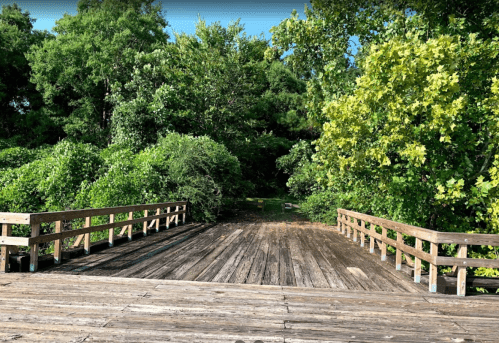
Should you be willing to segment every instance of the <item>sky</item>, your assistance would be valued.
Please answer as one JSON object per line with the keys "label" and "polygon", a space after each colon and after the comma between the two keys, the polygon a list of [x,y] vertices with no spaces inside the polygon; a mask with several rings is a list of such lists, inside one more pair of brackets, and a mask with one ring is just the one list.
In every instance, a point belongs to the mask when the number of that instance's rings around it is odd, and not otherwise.
{"label": "sky", "polygon": [[[244,24],[245,32],[250,36],[264,33],[266,40],[271,38],[270,28],[279,24],[282,20],[290,17],[292,10],[296,9],[301,19],[305,19],[304,10],[305,3],[310,8],[310,1],[301,0],[274,0],[266,1],[256,0],[252,1],[244,0],[223,0],[213,1],[209,0],[199,1],[176,1],[158,0],[166,12],[166,18],[170,26],[166,29],[172,38],[172,30],[189,34],[195,33],[195,23],[198,18],[198,14],[206,21],[207,25],[213,22],[220,21],[221,25],[226,27],[229,22],[241,18],[241,24]],[[55,21],[61,18],[64,13],[76,15],[76,5],[79,0],[22,0],[12,1],[0,0],[0,5],[7,5],[16,2],[23,10],[28,10],[33,18],[37,19],[33,28],[42,30],[46,29],[50,31],[55,25]]]}

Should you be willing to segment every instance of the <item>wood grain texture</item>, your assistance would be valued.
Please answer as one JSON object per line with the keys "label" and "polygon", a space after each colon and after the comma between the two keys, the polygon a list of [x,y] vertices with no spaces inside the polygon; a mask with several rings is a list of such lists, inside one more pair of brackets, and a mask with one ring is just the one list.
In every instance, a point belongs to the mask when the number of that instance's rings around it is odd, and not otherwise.
{"label": "wood grain texture", "polygon": [[[10,250],[11,246],[5,245],[1,247],[0,254],[0,273],[4,273],[9,271],[9,260]],[[11,236],[12,232],[12,225],[10,224],[2,224],[2,230],[1,232],[3,237]]]}
{"label": "wood grain texture", "polygon": [[48,267],[40,272],[51,274],[70,274],[211,282],[263,285],[273,285],[374,291],[398,292],[403,291],[421,293],[427,292],[422,285],[415,285],[413,281],[397,272],[388,264],[379,262],[379,257],[370,254],[364,249],[335,230],[312,224],[300,225],[281,223],[239,223],[203,224],[190,223],[157,232],[151,231],[145,236],[115,247],[65,261],[60,265]]}
{"label": "wood grain texture", "polygon": [[462,297],[427,294],[389,293],[385,292],[323,289],[265,285],[237,284],[92,276],[39,274],[4,274],[0,283],[0,341],[39,342],[199,342],[213,343],[218,342],[282,342],[307,343],[330,342],[497,342],[497,314],[499,310],[499,299],[488,297]]}

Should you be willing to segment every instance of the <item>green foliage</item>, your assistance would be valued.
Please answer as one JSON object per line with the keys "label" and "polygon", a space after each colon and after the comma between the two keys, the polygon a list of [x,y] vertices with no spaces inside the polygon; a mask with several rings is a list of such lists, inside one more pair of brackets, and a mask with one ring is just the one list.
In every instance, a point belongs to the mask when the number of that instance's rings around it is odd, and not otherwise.
{"label": "green foliage", "polygon": [[66,14],[63,18],[57,21],[54,30],[57,34],[54,39],[45,39],[41,45],[33,45],[27,56],[32,69],[31,80],[42,94],[50,112],[50,117],[57,121],[67,135],[71,138],[104,146],[109,140],[109,123],[113,108],[107,98],[111,92],[111,85],[117,83],[125,84],[132,72],[135,55],[139,52],[149,52],[164,45],[168,36],[163,30],[166,24],[159,7],[150,6],[150,1],[130,1],[126,2],[106,1],[82,1],[79,5],[79,13],[73,16]]}
{"label": "green foliage", "polygon": [[320,190],[322,191],[317,191],[307,197],[305,201],[300,204],[301,212],[308,217],[310,221],[315,222],[320,222],[332,225],[336,224],[336,216],[337,218],[336,210],[339,206],[337,204],[337,200],[332,192],[328,190]]}
{"label": "green foliage", "polygon": [[309,131],[301,95],[305,90],[305,84],[294,75],[281,62],[267,63],[262,56],[269,43],[260,37],[248,37],[243,33],[243,26],[237,21],[224,28],[218,22],[208,26],[201,19],[196,25],[196,35],[177,34],[175,43],[169,44],[162,49],[136,55],[133,77],[124,85],[116,83],[113,87],[111,99],[114,105],[112,121],[112,132],[113,142],[137,151],[157,142],[158,137],[173,132],[203,136],[208,136],[217,142],[225,145],[240,161],[245,178],[252,181],[261,190],[277,189],[277,182],[266,181],[275,177],[275,159],[291,147],[294,140]]}
{"label": "green foliage", "polygon": [[279,169],[283,170],[284,173],[290,175],[287,182],[287,186],[291,195],[299,199],[302,199],[307,196],[320,189],[317,180],[319,176],[319,172],[316,164],[312,162],[313,156],[313,149],[311,143],[307,141],[301,141],[294,145],[288,154],[278,158],[276,162]]}
{"label": "green foliage", "polygon": [[[59,211],[73,209],[75,198],[83,181],[90,180],[95,177],[95,173],[101,163],[96,147],[79,143],[75,144],[64,140],[52,148],[49,155],[47,151],[24,151],[24,158],[31,161],[17,168],[8,169],[0,175],[0,182],[5,186],[1,189],[0,198],[0,208],[6,212],[28,212]],[[38,159],[33,159],[33,156],[38,156]],[[3,150],[2,155],[7,152]],[[8,153],[12,149],[7,149]]]}
{"label": "green foliage", "polygon": [[99,177],[94,181],[85,183],[77,196],[77,206],[95,208],[183,200],[188,200],[192,205],[192,212],[194,220],[213,221],[216,217],[222,205],[241,195],[243,185],[239,163],[236,158],[231,155],[224,146],[216,143],[207,137],[195,137],[173,133],[160,139],[157,144],[135,154],[130,149],[117,145],[111,146],[101,152],[101,156],[104,160],[103,166],[99,171]]}
{"label": "green foliage", "polygon": [[[364,1],[314,1],[312,10],[306,10],[307,20],[299,20],[296,14],[273,29],[273,43],[281,53],[294,47],[294,53],[287,58],[288,64],[308,78],[307,108],[312,119],[322,126],[322,136],[316,141],[317,151],[310,170],[318,186],[302,205],[311,218],[334,217],[336,208],[342,207],[436,230],[458,232],[499,233],[498,173],[499,105],[498,59],[499,53],[497,1],[434,1],[384,2]],[[292,192],[301,187],[308,168],[294,169],[288,183]],[[355,35],[362,44],[352,66],[347,60],[349,40]],[[484,246],[471,248],[470,256],[495,258],[492,248]],[[455,245],[442,245],[443,254],[455,256]],[[481,275],[496,275],[496,270],[481,268],[474,272]],[[299,160],[290,153],[289,160]]]}
{"label": "green foliage", "polygon": [[54,138],[57,139],[58,133],[54,123],[47,116],[43,109],[43,101],[40,93],[36,91],[34,84],[30,82],[30,74],[31,70],[25,55],[31,47],[40,44],[43,40],[52,37],[47,31],[42,32],[33,29],[33,24],[35,20],[31,18],[28,12],[23,12],[17,4],[2,6],[0,18],[0,136],[13,140],[24,146],[35,146],[46,142],[55,143]]}

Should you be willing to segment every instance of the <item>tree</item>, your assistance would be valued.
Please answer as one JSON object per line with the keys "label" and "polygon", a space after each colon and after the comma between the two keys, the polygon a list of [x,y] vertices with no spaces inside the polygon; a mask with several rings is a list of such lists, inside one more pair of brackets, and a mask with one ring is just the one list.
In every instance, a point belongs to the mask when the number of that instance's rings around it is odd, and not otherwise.
{"label": "tree", "polygon": [[159,6],[152,6],[150,1],[139,1],[131,0],[126,2],[109,1],[81,1],[78,5],[78,13],[74,16],[65,14],[63,18],[57,21],[54,30],[57,34],[56,39],[46,40],[39,46],[33,46],[30,52],[27,56],[33,71],[31,80],[37,85],[37,89],[42,93],[45,101],[51,108],[51,117],[59,118],[65,132],[72,139],[102,145],[110,142],[109,125],[113,109],[107,98],[111,95],[111,85],[117,83],[125,84],[131,74],[136,52],[149,52],[166,44],[168,36],[163,30],[167,25]]}
{"label": "tree", "polygon": [[52,137],[57,137],[57,131],[53,122],[49,119],[44,111],[42,97],[36,89],[34,84],[30,82],[30,75],[31,69],[25,56],[31,46],[40,44],[45,39],[50,39],[48,32],[33,30],[34,19],[30,18],[29,12],[23,12],[19,6],[15,4],[2,7],[2,12],[0,16],[0,109],[0,137],[14,140],[13,144],[30,145],[40,144],[47,141],[54,142]]}
{"label": "tree", "polygon": [[281,62],[268,63],[263,57],[268,44],[262,37],[248,37],[242,33],[244,27],[237,21],[224,28],[218,22],[208,26],[201,19],[196,26],[196,35],[176,34],[176,42],[156,51],[137,55],[132,79],[124,85],[117,83],[113,89],[112,101],[115,107],[112,123],[113,141],[137,151],[157,141],[158,137],[172,131],[199,136],[205,135],[224,145],[240,160],[244,176],[265,188],[264,181],[276,177],[275,159],[286,152],[297,137],[304,133],[308,134],[309,127],[300,96],[305,90],[304,82],[291,73]]}

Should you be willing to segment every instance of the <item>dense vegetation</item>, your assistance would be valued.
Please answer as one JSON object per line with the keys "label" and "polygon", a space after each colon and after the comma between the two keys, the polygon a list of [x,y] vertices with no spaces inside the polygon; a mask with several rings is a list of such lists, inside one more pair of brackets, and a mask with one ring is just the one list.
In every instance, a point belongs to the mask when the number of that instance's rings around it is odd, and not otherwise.
{"label": "dense vegetation", "polygon": [[183,199],[191,201],[194,219],[210,221],[215,220],[222,207],[246,195],[282,192],[286,180],[275,164],[276,158],[287,153],[296,140],[302,137],[315,138],[318,131],[310,128],[302,101],[307,85],[278,58],[266,59],[264,54],[270,43],[261,37],[247,37],[239,20],[223,28],[218,22],[208,26],[201,18],[197,23],[195,35],[177,34],[171,38],[165,32],[167,22],[160,7],[149,1],[89,1],[81,0],[76,15],[66,15],[55,23],[54,34],[33,30],[34,19],[16,5],[4,6],[0,15],[1,35],[0,94],[2,120],[0,124],[0,178],[3,186],[0,192],[0,211],[33,212],[122,205]]}
{"label": "dense vegetation", "polygon": [[[436,230],[499,234],[499,0],[394,1],[366,0],[314,0],[303,20],[295,13],[272,29],[272,43],[261,37],[248,37],[238,20],[225,27],[198,20],[195,36],[179,33],[170,38],[164,31],[168,21],[152,0],[79,0],[77,15],[66,15],[55,23],[54,34],[32,30],[32,17],[17,6],[4,6],[0,18],[0,137],[0,211],[45,211],[186,199],[195,204],[193,216],[200,220],[215,220],[221,208],[246,195],[270,196],[286,190],[301,201],[303,211],[313,220],[336,222],[336,208],[345,208]],[[496,258],[499,254],[492,246],[472,247],[472,257]],[[456,246],[443,244],[441,254],[456,255]],[[497,270],[480,268],[473,271],[479,275],[499,275]]]}
{"label": "dense vegetation", "polygon": [[[286,60],[295,72],[309,75],[306,105],[310,116],[321,129],[321,137],[313,143],[313,150],[305,143],[296,144],[289,155],[278,160],[281,165],[291,175],[288,182],[291,192],[304,200],[303,207],[312,218],[334,222],[336,208],[345,208],[436,230],[475,233],[499,233],[499,150],[499,78],[499,2],[495,1],[377,1],[361,0],[357,1],[314,1],[305,21],[294,15],[274,28],[273,43],[282,52],[294,47],[294,53]],[[470,256],[496,258],[499,252],[490,246],[474,247]],[[357,36],[361,44],[355,56],[348,50],[352,36]],[[499,270],[480,268],[474,272],[480,275],[498,276]],[[441,253],[455,256],[456,246],[443,244]]]}

